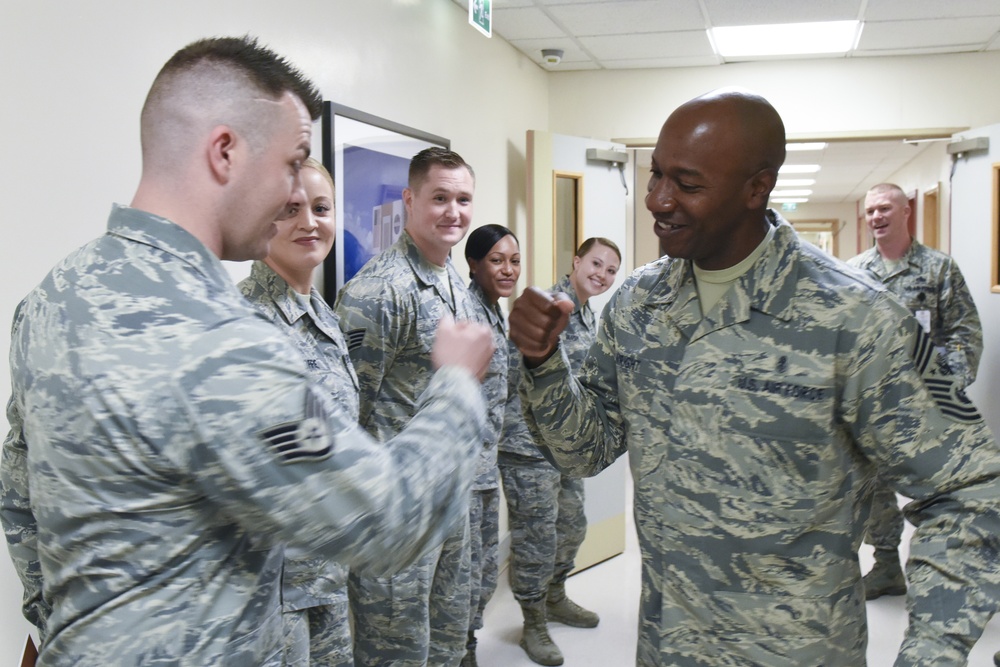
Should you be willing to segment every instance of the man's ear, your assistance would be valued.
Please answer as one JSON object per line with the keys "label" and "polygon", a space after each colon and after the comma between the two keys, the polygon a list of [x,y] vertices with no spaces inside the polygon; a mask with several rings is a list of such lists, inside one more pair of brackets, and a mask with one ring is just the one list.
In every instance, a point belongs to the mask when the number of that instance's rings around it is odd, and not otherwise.
{"label": "man's ear", "polygon": [[413,192],[411,188],[407,187],[403,189],[402,196],[404,207],[407,213],[407,221],[412,215],[412,206]]}
{"label": "man's ear", "polygon": [[219,183],[228,183],[231,178],[235,160],[234,152],[238,141],[237,134],[229,127],[222,124],[212,129],[208,138],[206,147],[209,170]]}
{"label": "man's ear", "polygon": [[777,176],[777,170],[769,167],[757,171],[749,180],[750,191],[749,195],[748,208],[755,209],[766,206],[770,194],[776,184]]}

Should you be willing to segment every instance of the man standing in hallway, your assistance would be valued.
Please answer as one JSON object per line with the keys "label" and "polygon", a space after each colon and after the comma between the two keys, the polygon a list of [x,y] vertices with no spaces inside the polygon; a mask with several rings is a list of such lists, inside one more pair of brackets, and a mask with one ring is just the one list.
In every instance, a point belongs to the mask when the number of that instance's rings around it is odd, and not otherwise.
{"label": "man standing in hallway", "polygon": [[282,666],[281,574],[285,542],[324,558],[385,572],[407,565],[438,545],[468,517],[468,495],[485,416],[476,377],[493,353],[489,329],[455,322],[438,330],[435,376],[410,427],[390,443],[376,443],[310,374],[305,359],[286,334],[260,316],[237,290],[221,260],[240,261],[265,257],[279,221],[305,202],[299,171],[310,152],[313,121],[321,114],[320,93],[294,67],[251,37],[201,39],[180,50],[162,67],[149,92],[141,116],[142,175],[130,206],[114,205],[104,235],[70,254],[21,302],[14,316],[10,353],[12,394],[6,412],[11,427],[3,446],[0,516],[11,556],[25,589],[23,614],[40,632],[39,665],[245,665]]}
{"label": "man standing in hallway", "polygon": [[688,101],[669,115],[656,142],[646,202],[668,255],[635,271],[606,305],[596,339],[579,373],[573,373],[558,339],[573,303],[531,287],[521,295],[510,313],[510,336],[522,352],[525,368],[520,391],[525,413],[558,467],[567,474],[594,475],[627,451],[634,481],[634,510],[642,560],[642,588],[637,666],[695,667],[735,665],[854,667],[864,664],[868,630],[858,557],[875,469],[898,492],[914,499],[905,512],[915,527],[907,569],[909,625],[895,666],[965,664],[969,651],[1000,604],[1000,452],[987,425],[944,364],[937,364],[931,343],[912,315],[890,293],[798,238],[791,226],[766,204],[785,156],[785,132],[779,114],[763,97],[728,88]]}
{"label": "man standing in hallway", "polygon": [[[876,245],[849,260],[850,265],[863,270],[883,284],[909,308],[957,380],[959,390],[974,382],[983,346],[982,328],[976,307],[957,263],[949,256],[922,244],[910,235],[907,225],[910,208],[906,194],[897,184],[884,183],[873,186],[867,193],[865,200],[865,219]],[[875,548],[875,565],[864,579],[866,599],[871,600],[886,595],[903,595],[906,591],[906,582],[900,564],[898,550],[905,523],[893,490],[878,480],[875,484],[866,540]]]}
{"label": "man standing in hallway", "polygon": [[[474,298],[449,257],[452,247],[463,239],[471,224],[475,182],[472,168],[455,152],[435,147],[423,150],[411,159],[407,186],[402,195],[408,218],[397,242],[367,263],[344,287],[335,304],[360,385],[360,425],[375,437],[389,438],[408,424],[432,374],[430,352],[433,332],[441,320],[480,321]],[[350,573],[349,594],[355,625],[354,660],[363,665],[390,664],[396,667],[456,666],[465,656],[469,639],[471,579],[470,525],[467,517],[440,547],[411,567],[383,578],[361,570]],[[476,477],[496,466],[494,447],[491,461],[480,460]],[[482,443],[490,437],[484,430]]]}

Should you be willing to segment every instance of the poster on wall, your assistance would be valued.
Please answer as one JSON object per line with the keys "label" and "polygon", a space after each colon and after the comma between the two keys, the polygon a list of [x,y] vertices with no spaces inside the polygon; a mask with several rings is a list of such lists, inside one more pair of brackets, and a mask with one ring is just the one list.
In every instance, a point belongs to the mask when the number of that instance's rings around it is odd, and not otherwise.
{"label": "poster on wall", "polygon": [[426,148],[434,146],[450,148],[450,140],[330,102],[325,102],[323,118],[323,163],[334,177],[336,234],[334,248],[324,263],[323,293],[326,300],[333,304],[341,287],[373,257],[393,244],[400,236],[406,220],[402,194],[407,185],[409,162],[413,155]]}

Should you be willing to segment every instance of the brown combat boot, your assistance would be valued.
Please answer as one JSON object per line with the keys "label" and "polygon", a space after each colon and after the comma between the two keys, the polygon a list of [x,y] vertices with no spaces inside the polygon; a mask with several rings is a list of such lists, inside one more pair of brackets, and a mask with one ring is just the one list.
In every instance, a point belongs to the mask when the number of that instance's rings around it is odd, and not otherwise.
{"label": "brown combat boot", "polygon": [[583,608],[568,598],[565,591],[565,583],[556,584],[554,583],[549,586],[546,602],[546,616],[549,621],[559,622],[569,626],[580,628],[592,628],[597,626],[599,622],[599,617],[596,613]]}
{"label": "brown combat boot", "polygon": [[523,633],[520,645],[532,661],[540,665],[553,666],[563,665],[564,659],[562,653],[552,640],[548,632],[546,623],[545,606],[543,600],[536,603],[521,605],[524,619]]}
{"label": "brown combat boot", "polygon": [[875,564],[871,571],[863,578],[866,600],[873,600],[885,595],[893,596],[904,595],[907,590],[905,578],[899,562],[899,558],[896,548],[888,549],[876,548],[875,555]]}

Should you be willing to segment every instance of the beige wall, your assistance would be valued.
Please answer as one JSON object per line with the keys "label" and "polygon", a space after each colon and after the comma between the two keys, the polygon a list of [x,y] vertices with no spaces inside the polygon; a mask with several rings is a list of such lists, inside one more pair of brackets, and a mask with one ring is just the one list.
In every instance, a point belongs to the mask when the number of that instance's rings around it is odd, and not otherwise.
{"label": "beige wall", "polygon": [[1000,113],[1000,86],[995,86],[995,73],[1000,66],[1000,52],[923,56],[738,63],[721,66],[654,70],[563,72],[550,75],[550,130],[555,132],[612,139],[655,137],[668,114],[681,103],[710,90],[726,86],[742,86],[764,95],[781,113],[789,135],[946,127],[973,127],[996,122]]}

